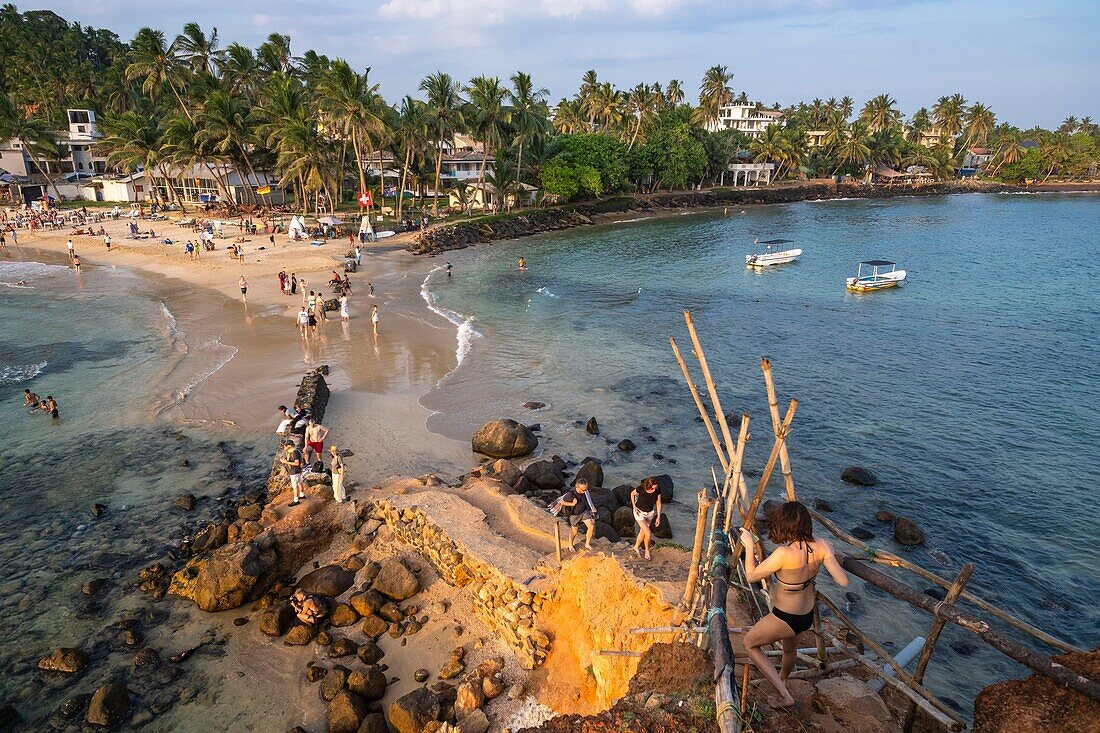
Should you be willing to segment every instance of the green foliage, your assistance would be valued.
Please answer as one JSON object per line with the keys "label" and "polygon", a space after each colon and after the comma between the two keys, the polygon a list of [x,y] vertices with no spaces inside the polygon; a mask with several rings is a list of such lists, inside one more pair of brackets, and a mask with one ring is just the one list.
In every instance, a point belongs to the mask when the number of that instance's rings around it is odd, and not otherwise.
{"label": "green foliage", "polygon": [[1026,179],[1041,179],[1046,173],[1043,158],[1039,148],[1031,148],[1018,162],[1002,167],[998,176],[1001,180],[1013,182],[1020,182]]}
{"label": "green foliage", "polygon": [[673,127],[661,129],[648,140],[646,147],[652,150],[653,169],[657,179],[661,184],[673,189],[681,189],[700,180],[705,172],[707,161],[707,154],[703,144],[697,137],[693,128],[687,124],[678,124]]}
{"label": "green foliage", "polygon": [[560,157],[564,163],[576,170],[580,166],[587,166],[599,172],[601,190],[610,192],[621,190],[626,182],[626,145],[617,137],[603,133],[587,133],[574,135],[562,135],[553,142],[551,153],[551,161]]}
{"label": "green foliage", "polygon": [[542,188],[548,193],[568,199],[576,198],[580,190],[580,183],[578,173],[575,167],[571,165],[562,157],[555,157],[543,166],[541,172]]}

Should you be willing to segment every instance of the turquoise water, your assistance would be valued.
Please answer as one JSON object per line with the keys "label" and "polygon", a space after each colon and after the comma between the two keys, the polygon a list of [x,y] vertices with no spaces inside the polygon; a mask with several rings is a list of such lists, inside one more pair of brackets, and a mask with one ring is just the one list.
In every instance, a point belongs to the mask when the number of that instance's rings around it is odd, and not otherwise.
{"label": "turquoise water", "polygon": [[[155,416],[182,393],[191,390],[232,352],[203,336],[189,343],[172,314],[164,287],[124,271],[86,266],[82,275],[59,263],[34,261],[32,252],[10,247],[5,256],[24,259],[0,260],[0,491],[0,610],[5,620],[0,629],[0,701],[12,703],[37,731],[62,699],[78,692],[91,692],[106,678],[129,668],[133,650],[108,645],[121,610],[152,616],[151,599],[133,589],[137,569],[164,557],[168,546],[180,539],[181,523],[210,521],[224,492],[240,492],[261,482],[269,450],[251,436],[208,428],[190,429],[159,420]],[[74,681],[43,677],[35,669],[36,660],[58,646],[79,646],[93,655],[89,668]],[[22,389],[56,397],[60,407],[60,421],[23,409]],[[200,497],[200,508],[185,517],[170,500],[186,491]],[[81,594],[81,585],[95,578],[109,578],[108,591],[94,598]],[[98,518],[89,509],[94,503],[108,507]],[[177,307],[190,310],[194,305],[184,300]]]}
{"label": "turquoise water", "polygon": [[[879,544],[950,578],[966,560],[977,566],[971,587],[1003,608],[1084,647],[1100,644],[1100,541],[1095,504],[1100,476],[1100,317],[1099,198],[1095,195],[962,195],[946,197],[802,203],[580,229],[489,247],[456,257],[452,280],[437,271],[427,284],[440,308],[473,326],[469,357],[423,402],[438,411],[431,424],[442,432],[466,437],[486,419],[507,415],[543,424],[546,449],[578,459],[587,454],[607,459],[610,485],[660,471],[672,474],[680,491],[708,483],[714,456],[667,342],[674,334],[685,353],[690,349],[681,311],[692,310],[727,413],[750,412],[755,439],[749,446],[748,467],[761,469],[772,441],[758,359],[772,357],[781,404],[794,395],[801,400],[789,442],[799,496],[829,500],[842,527],[865,527]],[[933,687],[964,710],[984,683],[1023,671],[957,629],[949,629],[929,673]],[[848,607],[874,636],[903,644],[927,630],[929,618],[856,586]],[[866,295],[846,294],[843,284],[861,259],[895,259],[910,275],[902,288]],[[805,253],[798,263],[759,273],[743,268],[754,237],[792,239]],[[872,517],[882,507],[917,521],[928,537],[926,546],[905,552]],[[629,436],[640,449],[624,455],[603,439],[586,436],[576,422],[594,415],[613,442]],[[874,488],[856,488],[838,480],[842,468],[853,463],[867,467],[880,478]],[[548,402],[548,409],[529,414],[519,407],[526,399]],[[527,259],[527,272],[514,270],[519,255]]]}

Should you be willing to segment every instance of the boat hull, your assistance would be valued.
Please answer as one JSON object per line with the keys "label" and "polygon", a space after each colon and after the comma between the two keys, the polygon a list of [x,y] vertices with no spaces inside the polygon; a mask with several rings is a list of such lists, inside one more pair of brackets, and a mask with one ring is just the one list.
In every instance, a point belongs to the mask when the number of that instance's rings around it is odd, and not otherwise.
{"label": "boat hull", "polygon": [[746,255],[746,267],[753,269],[762,269],[768,267],[786,264],[796,261],[802,253],[802,249],[795,249],[779,252],[769,253],[757,255]]}
{"label": "boat hull", "polygon": [[846,290],[850,292],[863,293],[887,289],[899,286],[905,279],[906,275],[905,271],[901,270],[885,275],[881,275],[876,277],[850,278],[846,279]]}

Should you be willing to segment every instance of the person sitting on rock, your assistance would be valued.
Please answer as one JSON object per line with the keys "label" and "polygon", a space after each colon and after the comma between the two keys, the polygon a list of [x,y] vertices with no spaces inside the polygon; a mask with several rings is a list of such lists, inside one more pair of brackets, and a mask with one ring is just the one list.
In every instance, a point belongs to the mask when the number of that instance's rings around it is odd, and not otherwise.
{"label": "person sitting on rock", "polygon": [[297,589],[292,597],[290,603],[295,612],[298,619],[303,623],[311,625],[318,625],[328,614],[327,602],[315,595],[308,594],[303,590]]}
{"label": "person sitting on rock", "polygon": [[570,530],[569,549],[575,551],[575,541],[579,532],[579,527],[582,522],[586,527],[585,549],[591,550],[591,542],[595,533],[595,524],[596,510],[588,491],[588,482],[584,479],[580,479],[575,482],[574,488],[562,498],[561,505],[568,508]]}
{"label": "person sitting on rock", "polygon": [[[758,564],[755,555],[755,538],[749,530],[741,527],[741,541],[745,548],[746,581],[752,584],[774,574],[773,610],[754,625],[744,636],[744,647],[752,662],[779,694],[778,699],[768,701],[774,707],[786,707],[796,704],[785,683],[794,668],[796,659],[796,637],[812,627],[816,605],[816,577],[823,564],[838,584],[846,588],[849,580],[828,542],[813,537],[812,519],[806,507],[797,501],[783,503],[768,516],[768,539],[778,546],[768,557]],[[782,663],[778,672],[767,659],[764,650],[776,641],[782,641]]]}

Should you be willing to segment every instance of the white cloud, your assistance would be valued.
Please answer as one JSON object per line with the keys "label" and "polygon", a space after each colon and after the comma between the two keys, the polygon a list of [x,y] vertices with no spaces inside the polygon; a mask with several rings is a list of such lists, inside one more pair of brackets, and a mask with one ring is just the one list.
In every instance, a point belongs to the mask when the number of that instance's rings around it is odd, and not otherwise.
{"label": "white cloud", "polygon": [[547,18],[579,19],[585,16],[599,16],[631,14],[652,17],[664,15],[677,9],[692,0],[387,0],[379,7],[379,13],[384,19],[399,21],[431,21],[443,19],[458,25],[469,25],[474,23],[499,25],[519,21]]}

